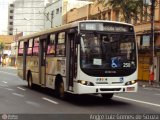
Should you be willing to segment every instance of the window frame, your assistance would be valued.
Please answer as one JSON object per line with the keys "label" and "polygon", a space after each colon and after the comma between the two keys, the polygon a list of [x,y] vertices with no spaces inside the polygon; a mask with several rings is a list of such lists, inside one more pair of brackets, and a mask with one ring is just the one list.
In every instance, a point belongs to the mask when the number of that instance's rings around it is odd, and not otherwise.
{"label": "window frame", "polygon": [[[18,44],[18,56],[23,56],[24,48],[24,41],[19,41]],[[19,53],[19,50],[22,50],[22,53]],[[22,42],[23,46],[21,48],[21,44]]]}
{"label": "window frame", "polygon": [[58,7],[56,10],[56,14],[59,14],[59,10],[60,11]]}
{"label": "window frame", "polygon": [[[32,53],[34,56],[38,56],[39,52],[40,40],[40,38],[38,37],[34,38],[33,40],[32,47],[33,45],[32,49]],[[34,52],[34,48],[38,48],[38,51],[36,52]],[[35,41],[38,41],[38,45],[35,45]]]}
{"label": "window frame", "polygon": [[[56,44],[57,38],[56,40],[57,36],[55,33],[51,33],[50,35],[49,33],[49,36],[47,40],[47,41],[46,45],[47,43],[46,51],[46,55],[54,55],[55,57],[56,53]],[[47,47],[52,46],[53,46],[53,48],[54,52],[52,53],[53,52],[48,52],[48,49],[52,49]],[[54,40],[53,44],[51,44],[51,35],[54,35]]]}
{"label": "window frame", "polygon": [[[33,54],[33,38],[31,38],[28,40],[27,51],[27,56],[32,56]],[[31,49],[31,53],[28,52],[29,49]],[[30,43],[30,41],[31,41],[31,42]],[[30,44],[31,44],[31,45],[30,46]]]}
{"label": "window frame", "polygon": [[[56,55],[59,56],[66,56],[66,32],[64,31],[62,31],[58,33],[57,37],[56,50]],[[63,38],[64,42],[63,43],[59,43],[59,40],[62,40],[59,38]],[[63,52],[65,53],[61,54],[59,52],[60,50],[58,49],[62,49],[62,53]],[[61,34],[63,34],[64,32],[64,36],[62,37],[58,36]],[[57,48],[60,47],[62,48]],[[62,46],[64,47],[61,47]],[[64,51],[63,50],[64,48]]]}

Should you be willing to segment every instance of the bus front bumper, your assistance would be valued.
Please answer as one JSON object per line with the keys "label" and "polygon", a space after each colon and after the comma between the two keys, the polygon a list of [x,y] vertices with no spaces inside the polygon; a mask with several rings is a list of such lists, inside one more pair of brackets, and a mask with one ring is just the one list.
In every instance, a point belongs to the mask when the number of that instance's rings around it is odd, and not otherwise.
{"label": "bus front bumper", "polygon": [[74,89],[74,92],[77,94],[91,94],[98,93],[96,94],[111,93],[117,93],[132,92],[137,92],[138,86],[138,84],[136,83],[132,85],[122,86],[123,85],[119,86],[89,86],[83,85],[79,83],[74,85],[76,86],[75,88],[77,89]]}

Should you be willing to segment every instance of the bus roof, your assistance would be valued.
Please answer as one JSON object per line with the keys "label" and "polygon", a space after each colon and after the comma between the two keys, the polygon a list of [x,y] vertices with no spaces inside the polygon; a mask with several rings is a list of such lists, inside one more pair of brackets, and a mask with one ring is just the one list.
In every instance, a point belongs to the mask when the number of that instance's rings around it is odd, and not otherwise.
{"label": "bus roof", "polygon": [[122,24],[132,26],[134,25],[128,23],[116,21],[104,20],[85,20],[83,21],[78,21],[81,22],[102,22],[113,23],[117,24],[115,23],[119,24]]}
{"label": "bus roof", "polygon": [[31,38],[40,36],[51,33],[58,31],[60,31],[68,28],[72,28],[78,26],[78,22],[73,22],[75,23],[71,23],[60,26],[61,27],[51,28],[46,30],[31,34],[32,35],[28,35],[20,37],[19,41],[29,39]]}
{"label": "bus roof", "polygon": [[31,34],[32,35],[28,35],[20,37],[21,38],[17,41],[25,40],[29,40],[27,39],[33,38],[47,34],[52,33],[58,31],[64,30],[65,29],[77,27],[80,22],[101,22],[114,23],[127,25],[132,26],[134,25],[122,22],[113,21],[103,20],[85,20],[83,21],[78,21],[63,25],[59,27],[53,28],[48,29],[46,30]]}

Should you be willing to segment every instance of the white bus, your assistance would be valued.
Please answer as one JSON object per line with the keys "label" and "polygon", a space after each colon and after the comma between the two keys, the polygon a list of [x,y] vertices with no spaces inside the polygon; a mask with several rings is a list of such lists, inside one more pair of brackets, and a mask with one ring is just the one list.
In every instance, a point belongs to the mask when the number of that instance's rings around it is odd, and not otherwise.
{"label": "white bus", "polygon": [[18,57],[17,61],[18,71],[18,75],[23,79],[28,81],[28,87],[32,88],[34,84],[37,85],[48,88],[54,89],[57,96],[62,98],[67,92],[75,94],[101,94],[105,98],[112,98],[114,93],[135,92],[137,91],[137,70],[138,72],[137,63],[137,52],[135,35],[134,28],[132,25],[124,23],[107,21],[103,20],[88,20],[86,21],[80,21],[72,23],[48,30],[23,37],[19,39],[18,50]]}

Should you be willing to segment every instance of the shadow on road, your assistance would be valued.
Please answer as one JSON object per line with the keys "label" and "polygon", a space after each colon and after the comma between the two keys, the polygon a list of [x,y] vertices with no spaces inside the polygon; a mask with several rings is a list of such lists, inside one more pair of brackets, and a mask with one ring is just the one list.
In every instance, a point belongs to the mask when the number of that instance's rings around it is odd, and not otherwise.
{"label": "shadow on road", "polygon": [[81,106],[121,106],[128,105],[128,104],[122,101],[120,101],[114,100],[114,96],[112,99],[106,100],[108,99],[103,99],[103,98],[97,95],[76,95],[68,94],[66,100],[66,101],[71,103],[74,104]]}
{"label": "shadow on road", "polygon": [[[116,100],[114,99],[114,95],[112,99],[106,100],[108,99],[104,99],[99,95],[79,95],[71,94],[67,93],[65,97],[65,99],[61,100],[63,99],[58,99],[64,102],[68,102],[68,103],[80,106],[126,106],[129,104],[127,103],[122,101]],[[34,92],[38,92],[39,93],[44,94],[57,99],[57,97],[55,97],[54,90],[46,88],[38,87],[40,86],[34,86],[34,88],[32,89]],[[30,89],[26,86],[22,86],[25,87],[26,89]]]}

